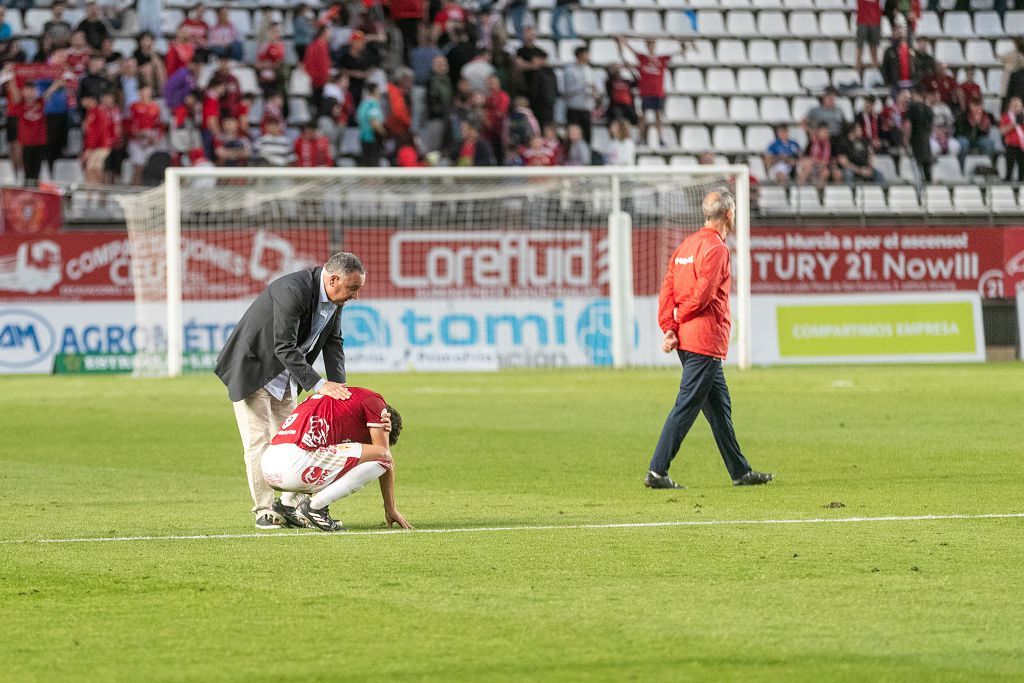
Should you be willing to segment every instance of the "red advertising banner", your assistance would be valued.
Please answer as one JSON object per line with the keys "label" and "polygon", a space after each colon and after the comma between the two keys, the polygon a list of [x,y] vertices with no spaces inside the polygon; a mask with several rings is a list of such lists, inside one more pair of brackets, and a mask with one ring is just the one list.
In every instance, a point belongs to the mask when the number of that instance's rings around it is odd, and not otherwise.
{"label": "red advertising banner", "polygon": [[55,234],[59,231],[63,223],[61,200],[60,195],[54,191],[5,188],[0,191],[0,235],[7,234],[26,236]]}
{"label": "red advertising banner", "polygon": [[[162,235],[154,235],[151,244],[137,243],[133,253],[126,235],[117,231],[63,234],[37,239],[0,235],[0,301],[49,300],[74,301],[105,301],[134,300],[133,269],[152,285],[153,299],[160,299],[164,293],[165,263]],[[186,233],[182,238],[183,296],[186,300],[216,300],[254,297],[272,280],[284,274],[323,263],[329,254],[327,230],[315,229],[273,232],[225,230]]]}

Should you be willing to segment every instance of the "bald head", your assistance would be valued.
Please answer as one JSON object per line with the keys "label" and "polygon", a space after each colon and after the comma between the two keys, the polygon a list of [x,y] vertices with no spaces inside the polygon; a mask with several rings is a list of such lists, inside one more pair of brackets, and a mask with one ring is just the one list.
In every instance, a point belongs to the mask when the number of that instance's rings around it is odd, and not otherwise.
{"label": "bald head", "polygon": [[707,194],[702,204],[702,209],[707,224],[717,228],[725,235],[732,230],[735,211],[735,201],[733,196],[730,192],[720,191],[714,191]]}

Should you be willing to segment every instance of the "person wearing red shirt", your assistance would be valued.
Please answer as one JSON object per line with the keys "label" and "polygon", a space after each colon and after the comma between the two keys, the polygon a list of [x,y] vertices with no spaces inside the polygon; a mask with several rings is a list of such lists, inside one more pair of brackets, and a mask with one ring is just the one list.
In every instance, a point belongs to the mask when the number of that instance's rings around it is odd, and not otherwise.
{"label": "person wearing red shirt", "polygon": [[319,133],[315,124],[307,121],[302,127],[302,131],[295,143],[294,150],[296,158],[294,166],[307,168],[318,167],[330,167],[334,165],[329,142],[326,136]]}
{"label": "person wearing red shirt", "polygon": [[608,77],[606,81],[606,88],[609,102],[606,113],[606,119],[609,124],[616,120],[623,119],[636,126],[639,120],[637,115],[633,93],[635,83],[632,73],[621,65],[611,65],[607,71]]}
{"label": "person wearing red shirt", "polygon": [[270,487],[286,493],[272,507],[289,526],[306,526],[326,531],[343,530],[342,524],[330,517],[328,506],[340,499],[353,493],[375,479],[379,479],[387,527],[412,528],[396,507],[394,496],[395,480],[391,448],[396,445],[402,430],[401,415],[377,393],[361,387],[349,387],[352,396],[344,401],[316,393],[310,396],[287,417],[262,456],[260,464],[263,478]]}
{"label": "person wearing red shirt", "polygon": [[126,154],[126,143],[124,127],[124,118],[112,92],[105,92],[100,96],[99,107],[105,111],[106,130],[105,135],[105,141],[109,143],[110,152],[107,156],[104,168],[104,179],[106,183],[113,184],[120,183],[121,173]]}
{"label": "person wearing red shirt", "polygon": [[269,27],[266,41],[259,49],[255,66],[258,74],[259,83],[265,97],[272,93],[285,91],[285,69],[286,47],[281,38],[282,32],[281,25],[276,22]]}
{"label": "person wearing red shirt", "polygon": [[409,64],[411,50],[419,46],[418,41],[419,28],[424,18],[424,0],[391,0],[389,9],[391,18],[401,33],[403,41],[403,63]]}
{"label": "person wearing red shirt", "polygon": [[313,111],[319,111],[322,104],[323,89],[330,78],[331,60],[328,42],[329,26],[324,25],[319,28],[315,38],[309,45],[306,50],[303,61],[303,67],[310,78],[313,93],[312,98]]}
{"label": "person wearing red shirt", "polygon": [[976,83],[975,78],[976,69],[972,66],[967,66],[964,71],[964,81],[958,85],[957,94],[957,98],[959,102],[959,109],[964,112],[971,102],[982,99],[982,92],[980,86]]}
{"label": "person wearing red shirt", "polygon": [[729,192],[709,192],[701,205],[705,220],[703,228],[686,238],[673,253],[664,277],[659,296],[658,323],[664,334],[662,350],[667,353],[676,352],[684,369],[678,397],[666,420],[652,458],[644,483],[648,488],[671,489],[683,488],[668,476],[669,467],[699,412],[703,410],[734,485],[752,485],[765,484],[773,479],[773,475],[752,470],[737,444],[731,417],[731,401],[721,362],[726,358],[731,329],[730,310],[730,251],[724,239],[734,230],[735,200]]}
{"label": "person wearing red shirt", "polygon": [[511,104],[510,96],[501,87],[501,82],[498,76],[492,74],[487,81],[488,89],[484,109],[484,124],[483,135],[492,145],[495,149],[499,149],[501,145],[501,137]]}
{"label": "person wearing red shirt", "polygon": [[167,53],[165,57],[165,70],[168,77],[174,74],[179,68],[186,67],[192,62],[196,51],[195,45],[188,40],[187,32],[184,28],[179,27],[174,40],[169,43]]}
{"label": "person wearing red shirt", "polygon": [[127,132],[128,140],[127,148],[129,161],[132,165],[133,175],[133,184],[141,184],[143,168],[162,137],[161,110],[152,97],[152,87],[147,84],[139,88],[139,100],[133,103],[129,109],[127,121]]}
{"label": "person wearing red shirt", "polygon": [[109,120],[108,110],[100,105],[98,101],[92,96],[87,96],[82,98],[81,104],[86,114],[82,124],[83,134],[83,148],[81,159],[84,177],[87,184],[102,184],[105,165],[113,143],[109,134],[112,126]]}
{"label": "person wearing red shirt", "polygon": [[940,101],[955,109],[959,107],[959,86],[955,78],[949,71],[946,64],[942,62],[936,62],[934,71],[922,78],[922,87],[927,91],[934,91]]}
{"label": "person wearing red shirt", "polygon": [[529,145],[523,148],[520,153],[523,166],[539,166],[546,167],[554,165],[554,160],[552,156],[551,151],[544,143],[544,138],[538,135],[531,138]]}
{"label": "person wearing red shirt", "polygon": [[1006,160],[1006,172],[1005,181],[1011,183],[1015,165],[1017,172],[1017,183],[1024,183],[1024,104],[1020,97],[1011,97],[1008,102],[1006,111],[1000,119],[1000,132],[1003,138]]}
{"label": "person wearing red shirt", "polygon": [[220,122],[221,120],[221,104],[220,100],[224,93],[225,84],[218,82],[212,82],[206,91],[202,106],[202,125],[204,132],[208,132],[214,136],[220,134],[221,130]]}
{"label": "person wearing red shirt", "polygon": [[35,83],[27,83],[19,88],[12,77],[8,91],[10,99],[9,112],[17,121],[17,141],[21,148],[22,160],[26,181],[38,182],[43,162],[46,156],[47,128],[44,107],[46,102],[63,84],[63,79],[55,79],[40,97]]}
{"label": "person wearing red shirt", "polygon": [[[638,62],[639,84],[638,89],[641,100],[640,139],[644,142],[647,138],[647,111],[654,111],[655,121],[659,144],[663,144],[662,137],[663,126],[662,121],[665,98],[665,72],[673,55],[655,55],[656,43],[655,39],[647,39],[645,43],[647,54],[636,53],[624,38],[620,36],[619,41],[624,55],[627,51],[634,54]],[[685,50],[685,43],[680,44]]]}
{"label": "person wearing red shirt", "polygon": [[878,56],[881,37],[881,28],[882,8],[879,0],[857,0],[857,11],[856,48],[855,67],[862,78],[864,69],[863,58],[863,49],[866,44],[869,48],[872,68],[879,69],[879,60]]}
{"label": "person wearing red shirt", "polygon": [[[204,19],[205,6],[198,2],[178,27],[178,33],[188,42],[197,48],[205,48],[209,32],[209,26]],[[171,73],[169,69],[167,73]]]}

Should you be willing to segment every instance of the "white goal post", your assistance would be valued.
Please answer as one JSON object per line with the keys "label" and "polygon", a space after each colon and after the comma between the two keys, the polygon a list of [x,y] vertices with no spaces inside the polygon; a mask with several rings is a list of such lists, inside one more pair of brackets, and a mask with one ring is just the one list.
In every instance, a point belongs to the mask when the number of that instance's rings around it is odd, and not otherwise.
{"label": "white goal post", "polygon": [[[726,187],[735,191],[737,208],[734,250],[733,343],[739,368],[751,366],[750,179],[746,165],[697,165],[657,167],[449,168],[168,168],[162,188],[123,198],[132,256],[140,344],[136,357],[136,374],[177,376],[187,369],[186,357],[198,347],[188,325],[205,326],[186,315],[186,308],[196,299],[250,301],[269,280],[294,267],[323,262],[332,250],[355,250],[368,267],[367,297],[415,297],[434,306],[462,298],[496,310],[486,323],[490,342],[496,343],[506,307],[550,296],[565,310],[574,294],[608,297],[610,352],[594,362],[619,367],[651,364],[637,348],[640,326],[658,327],[650,313],[651,283],[660,281],[668,256],[683,236],[701,228],[700,201],[708,189]],[[416,255],[426,249],[427,265],[398,263],[394,242],[401,241]],[[216,333],[210,331],[206,362],[216,349]],[[269,266],[261,261],[268,252],[284,256]],[[487,246],[480,254],[458,245],[462,243]],[[453,316],[452,329],[461,322],[475,329],[476,323]],[[642,301],[645,313],[637,320],[637,302]],[[402,271],[407,267],[421,268],[414,276]],[[554,330],[564,336],[564,320]],[[306,249],[306,261],[294,252]],[[511,328],[518,341],[520,328]]]}

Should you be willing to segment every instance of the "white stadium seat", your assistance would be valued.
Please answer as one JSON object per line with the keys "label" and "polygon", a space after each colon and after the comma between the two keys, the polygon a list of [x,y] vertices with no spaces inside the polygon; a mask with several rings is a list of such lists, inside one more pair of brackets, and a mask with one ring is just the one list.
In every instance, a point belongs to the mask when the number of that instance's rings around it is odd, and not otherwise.
{"label": "white stadium seat", "polygon": [[791,198],[791,204],[796,211],[801,214],[814,215],[821,215],[825,213],[821,203],[817,188],[810,186],[798,186],[793,189],[793,195]]}
{"label": "white stadium seat", "polygon": [[929,214],[950,214],[954,212],[953,206],[950,197],[949,188],[942,186],[930,185],[925,188],[924,204]]}
{"label": "white stadium seat", "polygon": [[1014,195],[1014,188],[1007,185],[997,185],[992,187],[991,186],[989,202],[993,212],[998,213],[1011,213],[1015,214],[1021,210]]}
{"label": "white stadium seat", "polygon": [[16,37],[25,32],[20,13],[11,10],[7,10],[4,21],[10,26],[11,31],[11,35]]}
{"label": "white stadium seat", "polygon": [[760,102],[760,116],[761,120],[771,124],[784,123],[788,123],[794,120],[791,111],[788,98],[771,96],[772,97],[763,97]]}
{"label": "white stadium seat", "polygon": [[633,32],[644,36],[663,35],[665,30],[662,25],[661,13],[659,11],[647,10],[637,10],[633,16]]}
{"label": "white stadium seat", "polygon": [[987,82],[983,79],[978,78],[983,82],[978,83],[982,89],[983,93],[998,93],[1001,91],[1002,83],[1002,68],[994,68],[987,71]]}
{"label": "white stadium seat", "polygon": [[786,188],[777,186],[767,185],[760,185],[758,189],[758,204],[762,213],[785,213],[790,211],[788,196],[787,198]]}
{"label": "white stadium seat", "polygon": [[960,167],[958,159],[951,156],[940,156],[934,161],[932,172],[933,182],[944,183],[961,183],[964,179]]}
{"label": "white stadium seat", "polygon": [[937,61],[941,61],[951,66],[957,66],[965,64],[965,60],[960,40],[937,40],[935,44],[935,50],[934,55]]}
{"label": "white stadium seat", "polygon": [[[661,143],[665,147],[672,149],[680,147],[675,127],[671,125],[663,126]],[[654,133],[655,141],[657,144],[657,130],[653,126],[648,129],[649,133],[649,141],[651,136],[650,133]]]}
{"label": "white stadium seat", "polygon": [[589,43],[591,60],[594,65],[605,66],[611,64],[621,63],[622,59],[617,41],[612,39],[594,39]]}
{"label": "white stadium seat", "polygon": [[974,14],[974,32],[977,37],[993,39],[1003,37],[1005,34],[1002,23],[997,13],[993,11],[981,11]]}
{"label": "white stadium seat", "polygon": [[674,72],[674,90],[679,93],[688,95],[701,94],[706,91],[703,72],[699,69],[683,67],[685,68],[677,68]]}
{"label": "white stadium seat", "polygon": [[842,62],[836,42],[832,40],[813,40],[810,46],[810,60],[812,64],[826,67],[844,65],[847,63]]}
{"label": "white stadium seat", "polygon": [[830,185],[825,187],[824,194],[824,206],[827,211],[834,214],[853,214],[860,212],[854,201],[853,193],[848,185]]}
{"label": "white stadium seat", "polygon": [[724,98],[716,96],[700,96],[697,101],[697,119],[703,123],[727,122],[729,119]]}
{"label": "white stadium seat", "polygon": [[801,70],[800,80],[802,87],[811,92],[820,92],[831,85],[831,81],[827,70],[822,68],[806,68]]}
{"label": "white stadium seat", "polygon": [[681,155],[677,154],[670,157],[670,165],[675,166],[691,166],[697,164],[697,158],[692,155]]}
{"label": "white stadium seat", "polygon": [[795,121],[799,122],[803,120],[811,109],[819,105],[819,99],[812,97],[794,97],[791,102],[792,111]]}
{"label": "white stadium seat", "polygon": [[682,127],[681,132],[681,145],[683,149],[693,152],[704,152],[712,149],[711,140],[708,130],[705,126],[699,125],[687,125]]}
{"label": "white stadium seat", "polygon": [[724,154],[729,154],[745,152],[746,148],[739,126],[731,125],[715,125],[713,133],[713,148],[716,152]]}
{"label": "white stadium seat", "polygon": [[874,168],[882,174],[887,180],[891,181],[897,178],[899,174],[896,166],[891,156],[887,154],[879,154],[874,157]]}
{"label": "white stadium seat", "polygon": [[[752,12],[744,10],[735,10],[729,12],[726,18],[726,26],[727,34],[731,37],[754,37],[759,35],[759,30]],[[760,13],[763,15],[768,13]]]}
{"label": "white stadium seat", "polygon": [[715,93],[726,95],[738,93],[734,69],[726,68],[712,68],[707,70],[706,77],[706,83],[709,91]]}
{"label": "white stadium seat", "polygon": [[917,24],[915,34],[921,37],[935,38],[942,37],[944,34],[940,25],[936,12],[926,11],[921,13],[923,14]]}
{"label": "white stadium seat", "polygon": [[[43,26],[52,16],[49,9],[33,8],[26,11],[23,17],[23,25],[26,33],[33,34],[41,34]],[[8,11],[8,15],[15,13],[11,11]]]}
{"label": "white stadium seat", "polygon": [[757,101],[755,98],[746,96],[735,96],[730,98],[728,106],[728,119],[733,122],[738,123],[756,123],[761,121]]}
{"label": "white stadium seat", "polygon": [[692,98],[687,96],[671,95],[666,98],[665,109],[665,116],[668,121],[676,123],[691,122],[696,120],[696,115]]}
{"label": "white stadium seat", "polygon": [[737,86],[739,91],[745,94],[756,95],[770,92],[764,70],[759,68],[740,68],[737,73]]}
{"label": "white stadium seat", "polygon": [[890,188],[888,204],[891,212],[899,214],[915,214],[921,212],[920,205],[916,189],[912,186],[898,185]]}
{"label": "white stadium seat", "polygon": [[575,10],[572,15],[574,27],[578,36],[585,37],[601,36],[600,25],[597,12],[589,10]]}
{"label": "white stadium seat", "polygon": [[710,40],[701,39],[692,41],[691,47],[681,59],[682,62],[695,65],[714,65],[716,61],[713,44]]}
{"label": "white stadium seat", "polygon": [[639,155],[637,158],[637,167],[656,167],[665,166],[666,164],[664,157],[657,155]]}
{"label": "white stadium seat", "polygon": [[1019,11],[1006,12],[1004,19],[1004,26],[1005,34],[1011,36],[1024,35],[1024,11]]}
{"label": "white stadium seat", "polygon": [[883,190],[880,186],[873,184],[862,184],[857,186],[856,199],[859,207],[868,215],[880,215],[889,213]]}
{"label": "white stadium seat", "polygon": [[850,30],[850,25],[845,12],[829,11],[820,13],[819,18],[820,35],[833,38],[844,38],[854,34]]}
{"label": "white stadium seat", "polygon": [[966,185],[958,185],[953,188],[953,203],[957,212],[968,215],[975,215],[988,213],[988,207],[985,205],[980,188],[976,186]]}
{"label": "white stadium seat", "polygon": [[630,24],[628,14],[623,10],[602,10],[601,15],[600,24],[603,34],[609,36],[615,36],[628,34],[632,32],[632,28]]}
{"label": "white stadium seat", "polygon": [[722,7],[726,9],[749,9],[751,6],[751,0],[720,0]]}
{"label": "white stadium seat", "polygon": [[668,34],[673,36],[682,37],[696,34],[690,15],[683,11],[667,11],[665,18],[665,29]]}
{"label": "white stadium seat", "polygon": [[855,84],[860,83],[860,78],[855,69],[847,68],[837,68],[832,70],[832,85],[837,88],[846,84]]}
{"label": "white stadium seat", "polygon": [[790,35],[797,38],[810,39],[816,38],[823,35],[818,26],[818,16],[815,12],[799,11],[795,11],[790,14],[789,21],[789,32],[783,35]]}
{"label": "white stadium seat", "polygon": [[993,52],[991,42],[987,40],[967,40],[965,44],[965,60],[966,64],[978,67],[988,67],[999,63]]}
{"label": "white stadium seat", "polygon": [[757,35],[767,37],[783,37],[789,35],[789,31],[786,23],[785,16],[782,12],[774,11],[764,11],[759,13],[757,21],[757,27],[758,31]]}
{"label": "white stadium seat", "polygon": [[968,12],[953,11],[951,12],[946,12],[942,20],[943,28],[943,36],[949,38],[958,38],[965,39],[975,37],[971,16]]}
{"label": "white stadium seat", "polygon": [[726,30],[724,18],[721,12],[716,10],[702,10],[697,11],[698,33],[703,36],[715,37],[729,35]]}
{"label": "white stadium seat", "polygon": [[976,155],[968,155],[965,160],[963,175],[969,182],[979,169],[987,168],[992,170],[993,166],[992,159],[985,155],[974,154]]}
{"label": "white stadium seat", "polygon": [[775,94],[782,95],[791,95],[800,94],[803,90],[800,85],[795,71],[790,68],[773,68],[769,73],[769,91]]}
{"label": "white stadium seat", "polygon": [[751,177],[758,180],[762,180],[767,179],[768,174],[764,162],[763,157],[758,154],[752,154],[745,159],[745,162],[748,166]]}
{"label": "white stadium seat", "polygon": [[751,125],[746,128],[745,135],[745,146],[747,151],[753,153],[760,154],[764,152],[768,146],[775,138],[773,130],[770,126],[762,125]]}
{"label": "white stadium seat", "polygon": [[753,0],[753,7],[760,10],[780,10],[784,8],[783,0]]}
{"label": "white stadium seat", "polygon": [[723,65],[746,66],[748,63],[745,44],[742,40],[725,39],[719,40],[716,50],[718,63]]}
{"label": "white stadium seat", "polygon": [[756,64],[762,66],[771,66],[779,63],[779,59],[776,46],[776,41],[772,40],[756,39],[750,41],[748,45],[748,58],[751,64]]}
{"label": "white stadium seat", "polygon": [[779,55],[779,62],[787,66],[798,67],[810,65],[811,61],[807,49],[806,41],[801,40],[783,40],[778,43]]}
{"label": "white stadium seat", "polygon": [[586,42],[581,39],[564,39],[559,42],[558,47],[559,52],[558,57],[560,63],[567,64],[575,62],[575,56],[574,52],[578,47],[586,45]]}

